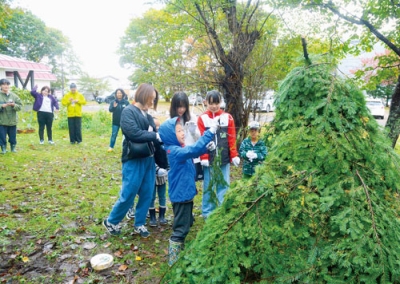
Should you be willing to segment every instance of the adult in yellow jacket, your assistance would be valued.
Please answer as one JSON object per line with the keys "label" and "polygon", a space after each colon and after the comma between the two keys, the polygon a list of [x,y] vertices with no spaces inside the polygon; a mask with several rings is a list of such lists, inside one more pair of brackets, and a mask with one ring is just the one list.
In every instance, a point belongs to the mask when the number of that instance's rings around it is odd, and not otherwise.
{"label": "adult in yellow jacket", "polygon": [[76,143],[79,144],[82,142],[82,133],[81,129],[82,115],[82,105],[85,105],[86,103],[85,97],[77,91],[77,87],[75,83],[70,84],[70,92],[65,94],[61,101],[62,105],[67,107],[67,112],[68,122],[70,141],[71,145]]}

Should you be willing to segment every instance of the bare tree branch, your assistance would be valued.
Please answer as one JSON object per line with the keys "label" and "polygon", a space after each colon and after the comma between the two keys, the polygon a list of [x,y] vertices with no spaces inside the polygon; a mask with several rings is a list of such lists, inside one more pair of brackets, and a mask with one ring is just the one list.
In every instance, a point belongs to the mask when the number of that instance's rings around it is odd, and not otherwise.
{"label": "bare tree branch", "polygon": [[321,6],[328,9],[341,18],[349,22],[357,25],[361,25],[367,27],[377,38],[383,42],[392,50],[399,56],[400,56],[400,48],[399,48],[395,45],[381,33],[368,21],[361,18],[362,19],[356,19],[352,17],[342,14],[339,10],[335,8],[331,2],[327,4],[320,4],[320,7]]}

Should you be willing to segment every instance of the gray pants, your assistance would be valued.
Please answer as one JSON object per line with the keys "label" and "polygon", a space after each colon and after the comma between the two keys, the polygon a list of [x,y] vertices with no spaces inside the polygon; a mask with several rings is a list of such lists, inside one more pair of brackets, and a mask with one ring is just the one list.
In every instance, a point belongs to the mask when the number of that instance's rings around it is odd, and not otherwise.
{"label": "gray pants", "polygon": [[174,216],[173,227],[172,225],[173,231],[172,235],[170,240],[174,242],[184,243],[186,237],[189,232],[190,228],[193,224],[194,220],[192,212],[193,210],[193,200],[185,203],[172,203]]}

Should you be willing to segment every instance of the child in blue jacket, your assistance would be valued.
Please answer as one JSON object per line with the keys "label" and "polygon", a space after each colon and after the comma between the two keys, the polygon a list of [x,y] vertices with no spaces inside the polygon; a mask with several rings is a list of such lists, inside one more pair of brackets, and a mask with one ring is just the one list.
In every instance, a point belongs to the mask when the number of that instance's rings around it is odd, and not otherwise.
{"label": "child in blue jacket", "polygon": [[188,146],[184,146],[185,137],[183,125],[178,117],[174,117],[161,124],[159,131],[160,136],[165,148],[170,166],[168,174],[169,187],[168,190],[169,197],[173,207],[174,218],[173,225],[173,232],[169,241],[169,260],[168,262],[170,266],[176,262],[184,243],[185,238],[189,232],[190,228],[194,221],[192,212],[193,208],[193,200],[197,192],[195,181],[196,170],[194,166],[193,159],[205,153],[209,150],[215,149],[215,145],[212,141],[217,130],[218,126],[217,120],[196,143]]}

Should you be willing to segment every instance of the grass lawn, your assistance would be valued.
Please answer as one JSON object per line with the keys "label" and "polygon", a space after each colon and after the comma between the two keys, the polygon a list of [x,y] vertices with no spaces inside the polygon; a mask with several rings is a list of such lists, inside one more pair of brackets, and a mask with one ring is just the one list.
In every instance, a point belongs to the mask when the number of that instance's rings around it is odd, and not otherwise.
{"label": "grass lawn", "polygon": [[[132,234],[133,221],[123,220],[122,236],[114,237],[107,234],[101,223],[109,213],[118,196],[121,184],[121,133],[117,140],[114,152],[107,152],[111,129],[110,113],[101,111],[83,117],[83,144],[71,146],[66,125],[65,112],[61,111],[53,127],[53,139],[56,145],[47,144],[47,135],[44,146],[39,144],[35,115],[29,111],[21,114],[19,126],[29,124],[35,128],[37,132],[17,135],[17,153],[8,152],[0,157],[0,249],[0,283],[157,283],[168,268],[166,263],[168,251],[168,239],[172,231],[171,226],[147,227],[152,234],[147,240]],[[114,256],[114,266],[98,273],[91,268],[90,258],[99,253],[108,253]],[[186,241],[191,242],[204,223],[200,216],[201,194],[201,183],[197,183],[200,194],[195,198],[195,209],[196,221]],[[232,179],[240,177],[240,168],[232,168]],[[172,204],[168,203],[167,218],[172,220]]]}

